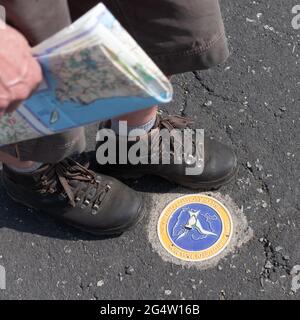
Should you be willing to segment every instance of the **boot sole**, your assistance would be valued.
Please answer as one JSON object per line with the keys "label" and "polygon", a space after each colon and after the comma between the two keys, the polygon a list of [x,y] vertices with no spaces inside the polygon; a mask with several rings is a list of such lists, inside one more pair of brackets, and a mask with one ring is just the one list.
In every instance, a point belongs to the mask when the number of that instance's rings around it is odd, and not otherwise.
{"label": "boot sole", "polygon": [[213,181],[211,181],[207,184],[202,182],[200,183],[194,182],[196,183],[190,182],[184,182],[180,180],[172,179],[171,179],[166,176],[160,176],[162,177],[166,180],[170,182],[176,183],[184,187],[186,187],[194,190],[205,191],[213,191],[217,190],[233,181],[236,176],[238,172],[238,167],[235,167],[233,171],[231,172],[226,176],[221,179]]}
{"label": "boot sole", "polygon": [[80,227],[71,223],[69,223],[63,222],[66,224],[76,229],[95,236],[120,236],[124,233],[133,229],[145,218],[145,211],[143,205],[142,203],[138,211],[138,215],[137,219],[131,222],[127,225],[120,228],[114,230],[100,231],[94,231],[87,229],[83,227]]}

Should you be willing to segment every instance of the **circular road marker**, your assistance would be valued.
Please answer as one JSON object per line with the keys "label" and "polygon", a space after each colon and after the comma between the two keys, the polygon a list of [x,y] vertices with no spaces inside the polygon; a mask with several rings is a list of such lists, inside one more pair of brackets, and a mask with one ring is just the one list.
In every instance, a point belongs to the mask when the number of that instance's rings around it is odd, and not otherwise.
{"label": "circular road marker", "polygon": [[199,195],[186,195],[172,201],[163,211],[158,222],[158,233],[159,239],[163,247],[173,256],[184,261],[192,261],[196,262],[205,261],[217,256],[225,249],[230,242],[233,232],[233,225],[231,215],[228,209],[219,201],[212,197],[203,194]]}

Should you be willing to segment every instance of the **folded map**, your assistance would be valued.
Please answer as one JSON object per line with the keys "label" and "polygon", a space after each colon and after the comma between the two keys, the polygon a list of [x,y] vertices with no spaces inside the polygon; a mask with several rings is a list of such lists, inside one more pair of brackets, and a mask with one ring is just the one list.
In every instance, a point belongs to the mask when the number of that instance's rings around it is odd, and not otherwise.
{"label": "folded map", "polygon": [[143,109],[156,104],[162,104],[171,101],[173,92],[170,82],[103,4],[99,4],[70,26],[33,48],[33,54],[40,63],[43,70],[44,80],[37,91],[12,114],[7,114],[0,119],[0,145],[5,145],[56,133],[95,122],[116,117],[120,115]]}

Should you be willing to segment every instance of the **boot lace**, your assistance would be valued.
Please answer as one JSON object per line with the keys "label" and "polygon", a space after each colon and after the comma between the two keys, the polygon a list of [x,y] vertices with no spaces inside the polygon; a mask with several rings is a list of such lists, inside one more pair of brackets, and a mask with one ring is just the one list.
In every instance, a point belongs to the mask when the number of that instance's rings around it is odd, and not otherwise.
{"label": "boot lace", "polygon": [[[181,132],[186,129],[193,131],[189,126],[195,122],[188,118],[176,115],[166,116],[167,117],[158,116],[157,122],[156,126],[161,130],[166,129],[170,132],[174,130],[180,130]],[[178,154],[178,161],[182,161],[182,157],[185,153],[183,142],[182,135],[176,137],[172,135],[170,138],[170,150],[173,157],[175,156],[175,149],[177,149],[179,145],[182,147],[183,155]],[[163,143],[163,139],[159,136],[159,146],[160,150],[159,159],[162,163],[164,157],[168,158],[169,156],[168,151],[164,151]],[[195,142],[192,137],[190,142],[191,146],[191,153],[195,152]],[[177,143],[175,145],[175,138]]]}
{"label": "boot lace", "polygon": [[96,214],[105,197],[111,188],[108,184],[103,184],[100,177],[93,172],[70,158],[68,158],[56,164],[48,164],[43,173],[37,188],[40,193],[54,193],[58,191],[60,186],[62,189],[62,193],[63,197],[68,198],[71,205],[75,207],[77,203],[81,203],[81,209],[92,205],[92,213]]}

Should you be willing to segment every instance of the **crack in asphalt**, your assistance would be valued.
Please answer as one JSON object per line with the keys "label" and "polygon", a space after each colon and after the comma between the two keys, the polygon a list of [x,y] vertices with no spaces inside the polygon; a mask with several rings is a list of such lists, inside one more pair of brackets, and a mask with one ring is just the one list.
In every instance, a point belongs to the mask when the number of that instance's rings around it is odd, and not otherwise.
{"label": "crack in asphalt", "polygon": [[239,103],[243,104],[242,103],[239,99],[226,96],[225,96],[221,94],[216,93],[214,89],[210,88],[209,86],[205,84],[203,80],[199,74],[198,71],[193,71],[195,72],[192,72],[195,78],[201,86],[201,87],[205,89],[209,94],[210,95],[214,96],[214,97],[222,99],[225,102]]}

